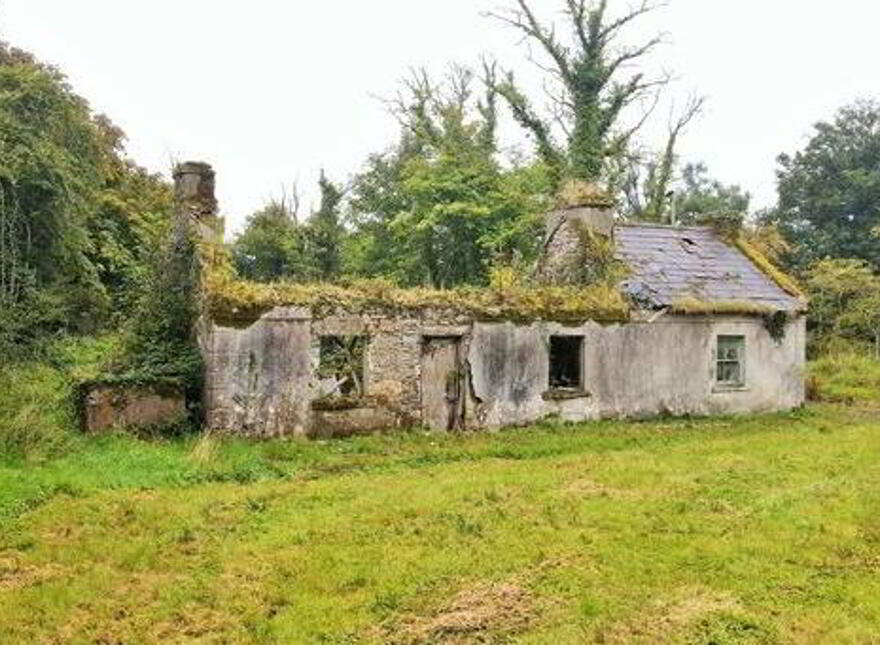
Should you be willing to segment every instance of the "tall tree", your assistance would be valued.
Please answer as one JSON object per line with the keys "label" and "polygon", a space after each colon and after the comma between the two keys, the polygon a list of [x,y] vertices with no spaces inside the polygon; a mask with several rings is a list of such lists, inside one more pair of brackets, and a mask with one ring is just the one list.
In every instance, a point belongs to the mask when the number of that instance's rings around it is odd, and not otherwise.
{"label": "tall tree", "polygon": [[[638,172],[645,166],[633,165],[625,185],[624,215],[631,218],[651,221],[668,222],[674,217],[677,222],[685,224],[695,224],[703,215],[733,213],[744,214],[748,212],[751,196],[738,185],[727,185],[709,175],[707,166],[703,163],[688,163],[680,172],[664,174],[665,180],[659,182],[655,175],[662,173],[652,165],[646,166],[647,173],[643,178]],[[658,182],[663,185],[662,190],[657,187]]]}
{"label": "tall tree", "polygon": [[789,260],[802,270],[819,258],[830,257],[858,258],[867,261],[876,269],[880,268],[880,245],[872,233],[880,224],[880,104],[874,101],[863,100],[840,109],[832,121],[815,124],[813,136],[805,148],[792,156],[784,154],[779,157],[777,174],[779,199],[777,207],[766,216],[767,220],[777,224],[793,245],[794,249]]}
{"label": "tall tree", "polygon": [[[626,109],[636,103],[653,97],[669,80],[669,76],[649,77],[642,72],[627,72],[632,65],[652,52],[663,40],[658,35],[635,46],[623,47],[617,43],[628,26],[660,6],[645,0],[622,16],[612,17],[608,9],[608,0],[562,0],[569,38],[560,37],[554,25],[542,22],[535,12],[533,0],[515,0],[515,6],[507,12],[489,14],[519,31],[546,55],[548,63],[537,62],[548,74],[555,87],[549,90],[553,108],[550,116],[539,114],[533,103],[518,87],[512,72],[508,72],[502,82],[497,83],[497,90],[506,100],[515,118],[534,138],[539,154],[558,180],[566,176],[591,182],[601,178],[607,158],[621,154],[628,147],[630,140],[644,123],[646,116],[628,127],[621,127],[621,117]],[[556,128],[563,132],[565,145],[558,144],[554,135]]]}
{"label": "tall tree", "polygon": [[248,279],[264,282],[271,282],[284,278],[306,280],[312,276],[312,269],[308,257],[306,235],[298,223],[295,211],[286,199],[272,201],[263,208],[248,216],[244,230],[234,241],[232,247],[232,257],[239,274]]}
{"label": "tall tree", "polygon": [[124,134],[104,117],[93,115],[86,101],[74,93],[61,71],[39,62],[30,55],[0,42],[0,320],[0,343],[23,348],[41,334],[57,331],[90,329],[106,321],[106,314],[116,310],[123,314],[128,302],[122,292],[141,274],[147,258],[142,244],[169,222],[170,192],[162,180],[141,170],[124,156]]}
{"label": "tall tree", "polygon": [[689,163],[682,169],[680,186],[674,196],[674,206],[677,218],[684,223],[692,223],[702,215],[721,213],[747,213],[751,202],[751,195],[736,184],[725,184],[709,175],[707,166],[703,163]]}
{"label": "tall tree", "polygon": [[[404,85],[400,95],[390,104],[402,127],[400,143],[386,154],[372,157],[365,172],[356,178],[352,190],[352,222],[355,229],[351,247],[361,263],[355,272],[370,275],[381,274],[404,283],[446,287],[461,284],[486,284],[491,262],[514,255],[516,247],[526,251],[538,238],[529,222],[531,192],[542,171],[529,172],[522,168],[503,170],[497,159],[495,93],[492,83],[481,96],[474,91],[475,73],[457,66],[443,83],[436,84],[423,72],[416,72]],[[520,185],[507,180],[511,172],[525,179]],[[483,70],[491,76],[491,65]]]}
{"label": "tall tree", "polygon": [[309,251],[315,277],[324,281],[333,281],[340,277],[342,270],[342,256],[345,232],[340,220],[340,207],[343,197],[343,190],[328,179],[322,169],[319,180],[319,185],[321,197],[319,209],[311,216],[308,222],[307,232]]}

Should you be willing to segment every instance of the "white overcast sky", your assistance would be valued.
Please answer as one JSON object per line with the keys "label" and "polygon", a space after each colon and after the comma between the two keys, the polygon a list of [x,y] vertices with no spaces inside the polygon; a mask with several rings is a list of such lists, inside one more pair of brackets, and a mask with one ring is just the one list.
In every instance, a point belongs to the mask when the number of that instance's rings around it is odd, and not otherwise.
{"label": "white overcast sky", "polygon": [[[311,199],[320,168],[339,181],[352,176],[370,152],[382,150],[396,138],[397,126],[375,96],[389,96],[410,67],[423,65],[439,71],[452,61],[471,63],[489,52],[533,83],[536,76],[515,33],[480,14],[513,0],[150,0],[0,0],[0,37],[60,67],[96,110],[108,114],[129,136],[129,152],[143,166],[167,173],[171,159],[209,161],[218,171],[218,195],[230,229],[239,228],[245,216],[296,178]],[[830,118],[838,107],[860,97],[880,97],[878,29],[880,2],[861,0],[674,0],[631,33],[632,43],[658,30],[668,33],[670,42],[652,58],[654,65],[673,70],[678,78],[672,97],[680,103],[694,90],[710,99],[704,116],[691,127],[679,150],[684,160],[705,160],[713,175],[729,183],[739,183],[753,194],[755,208],[772,204],[775,198],[775,157],[802,147],[815,120]],[[534,0],[534,5],[551,18],[562,4],[561,0]],[[662,107],[655,128],[659,132],[668,106]],[[610,0],[613,8],[625,9],[628,0]]]}

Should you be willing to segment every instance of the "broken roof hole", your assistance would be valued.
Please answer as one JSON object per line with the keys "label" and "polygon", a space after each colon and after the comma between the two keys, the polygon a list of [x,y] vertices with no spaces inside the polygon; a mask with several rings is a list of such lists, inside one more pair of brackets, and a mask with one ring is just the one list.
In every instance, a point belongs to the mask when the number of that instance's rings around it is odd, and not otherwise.
{"label": "broken roof hole", "polygon": [[686,237],[680,238],[681,244],[685,252],[690,253],[696,253],[698,245],[693,239]]}

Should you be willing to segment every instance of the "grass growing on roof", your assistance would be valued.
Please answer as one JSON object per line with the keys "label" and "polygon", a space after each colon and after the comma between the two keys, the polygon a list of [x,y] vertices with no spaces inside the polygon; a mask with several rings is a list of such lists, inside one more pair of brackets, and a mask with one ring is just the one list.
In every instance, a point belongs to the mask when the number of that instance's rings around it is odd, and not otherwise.
{"label": "grass growing on roof", "polygon": [[318,315],[342,311],[354,313],[366,312],[417,313],[424,310],[442,310],[487,320],[552,320],[566,322],[582,322],[590,319],[605,322],[624,322],[629,320],[630,307],[627,299],[617,286],[607,281],[596,284],[580,286],[532,286],[510,279],[495,281],[491,287],[463,287],[451,289],[403,288],[382,279],[353,280],[343,284],[278,282],[274,283],[260,283],[239,279],[232,267],[226,250],[219,245],[203,242],[200,246],[204,271],[202,285],[206,311],[217,321],[250,323],[276,306],[300,306],[310,308]]}
{"label": "grass growing on roof", "polygon": [[279,283],[260,284],[215,274],[207,279],[205,294],[208,311],[218,320],[253,320],[274,307],[289,305],[309,307],[319,313],[343,310],[354,313],[367,311],[416,312],[423,310],[445,310],[469,315],[481,319],[513,320],[526,319],[543,319],[565,321],[599,320],[605,322],[622,322],[628,320],[630,306],[618,288],[602,284],[583,287],[531,287],[514,285],[504,288],[480,288],[474,287],[443,290],[420,288],[400,288],[381,280],[355,281],[347,285]]}
{"label": "grass growing on roof", "polygon": [[777,267],[753,245],[741,236],[736,239],[735,243],[736,247],[754,263],[762,272],[773,280],[782,290],[806,304],[807,296],[805,292],[801,290],[796,281],[790,276]]}
{"label": "grass growing on roof", "polygon": [[729,314],[758,315],[767,315],[776,312],[775,308],[750,301],[742,300],[704,300],[696,298],[681,298],[676,300],[670,308],[671,313],[690,315]]}

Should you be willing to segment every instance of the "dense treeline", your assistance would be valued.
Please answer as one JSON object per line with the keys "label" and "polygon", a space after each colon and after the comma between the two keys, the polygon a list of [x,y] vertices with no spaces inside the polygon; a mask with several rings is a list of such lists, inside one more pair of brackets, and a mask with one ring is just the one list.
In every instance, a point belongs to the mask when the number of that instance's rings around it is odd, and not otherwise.
{"label": "dense treeline", "polygon": [[[561,26],[542,21],[528,0],[510,0],[509,9],[494,18],[520,33],[546,73],[549,100],[527,96],[507,62],[488,59],[475,68],[454,65],[442,79],[414,69],[387,104],[400,126],[398,138],[366,160],[359,172],[344,182],[320,174],[320,204],[313,213],[301,214],[295,193],[273,201],[250,216],[230,247],[239,274],[257,281],[337,282],[359,277],[381,277],[404,286],[488,285],[499,275],[527,280],[541,248],[541,213],[556,206],[572,180],[597,182],[616,198],[621,216],[634,220],[691,223],[710,213],[747,213],[751,197],[739,187],[714,179],[703,163],[682,164],[675,147],[704,103],[696,96],[670,121],[667,142],[657,151],[646,146],[639,136],[670,77],[647,78],[639,65],[661,42],[657,37],[626,47],[626,29],[653,8],[644,3],[622,15],[612,15],[606,3],[560,0],[564,12]],[[171,197],[168,183],[140,168],[124,154],[124,134],[75,94],[60,71],[2,43],[0,47],[0,351],[5,358],[26,354],[54,335],[119,327],[156,288],[158,276],[151,269],[169,232]],[[839,338],[880,345],[880,105],[861,100],[818,125],[804,150],[778,157],[779,205],[746,219],[755,240],[808,287],[814,300],[811,326],[820,347],[829,347]],[[499,140],[500,124],[506,119],[523,128],[532,147],[518,150]]]}
{"label": "dense treeline", "polygon": [[0,42],[0,354],[7,358],[30,351],[44,338],[63,332],[90,332],[126,317],[133,307],[149,255],[163,234],[169,218],[170,192],[165,182],[135,165],[123,152],[124,134],[105,117],[93,114],[85,100],[75,94],[60,71],[37,61],[30,55]]}

